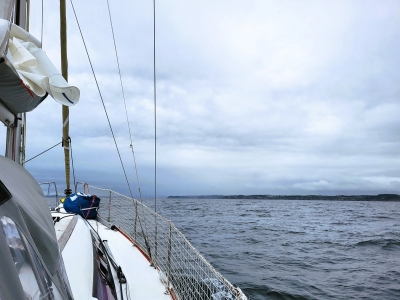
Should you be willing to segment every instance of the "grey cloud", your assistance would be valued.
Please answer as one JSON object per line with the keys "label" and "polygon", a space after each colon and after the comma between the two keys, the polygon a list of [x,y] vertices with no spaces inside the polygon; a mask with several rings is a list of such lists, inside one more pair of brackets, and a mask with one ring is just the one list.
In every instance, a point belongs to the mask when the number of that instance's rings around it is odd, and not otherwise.
{"label": "grey cloud", "polygon": [[[400,46],[399,4],[395,1],[376,2],[354,1],[319,2],[267,1],[192,2],[175,1],[157,3],[157,86],[158,182],[160,195],[176,194],[313,193],[318,194],[396,192],[400,181],[398,158],[400,97],[398,83],[400,79],[398,50]],[[146,196],[151,197],[153,192],[154,123],[152,75],[152,20],[151,3],[140,1],[123,6],[111,5],[134,146]],[[68,24],[73,35],[69,40],[70,64],[70,82],[81,88],[81,103],[71,109],[71,127],[78,178],[93,178],[93,182],[127,192],[119,161],[74,20],[70,18]],[[106,105],[133,186],[135,177],[118,73],[115,62],[106,6],[83,2],[75,3]],[[28,157],[59,141],[61,134],[60,106],[49,99],[28,116],[28,132],[36,138],[28,138]],[[62,181],[62,163],[52,164],[62,156],[59,152],[51,152],[48,159],[42,158],[28,167],[38,179],[46,177],[40,169]],[[44,45],[47,52],[58,61],[57,47],[49,44],[50,39],[57,40],[58,31],[53,33],[46,26]],[[97,17],[89,21],[82,18],[91,6]],[[33,31],[39,33],[38,27],[32,24]]]}

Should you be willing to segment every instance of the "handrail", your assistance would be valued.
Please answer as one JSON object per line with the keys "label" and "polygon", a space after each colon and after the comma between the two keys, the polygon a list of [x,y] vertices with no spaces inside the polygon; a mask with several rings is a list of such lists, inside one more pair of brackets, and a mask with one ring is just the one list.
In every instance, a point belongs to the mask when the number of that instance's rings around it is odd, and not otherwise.
{"label": "handrail", "polygon": [[43,183],[39,183],[39,185],[48,185],[48,189],[47,194],[49,197],[50,193],[50,188],[52,184],[54,185],[56,196],[56,206],[60,205],[59,204],[58,194],[57,187],[55,182],[41,182]]}
{"label": "handrail", "polygon": [[75,193],[77,192],[77,188],[78,184],[82,184],[83,185],[84,193],[88,193],[86,192],[86,188],[88,188],[89,184],[87,183],[81,182],[77,182],[75,183],[75,187],[74,191]]}

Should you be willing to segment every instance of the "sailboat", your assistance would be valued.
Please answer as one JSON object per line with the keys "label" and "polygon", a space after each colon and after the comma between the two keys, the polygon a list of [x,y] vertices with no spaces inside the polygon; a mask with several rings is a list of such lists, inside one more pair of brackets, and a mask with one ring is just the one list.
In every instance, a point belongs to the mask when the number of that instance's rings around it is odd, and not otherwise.
{"label": "sailboat", "polygon": [[[24,167],[24,128],[25,114],[37,108],[49,96],[63,106],[64,135],[62,141],[65,153],[69,155],[68,118],[68,107],[79,103],[79,88],[68,85],[65,64],[61,75],[43,50],[40,41],[28,32],[27,11],[29,0],[0,0],[0,119],[7,128],[6,155],[0,157],[0,299],[182,299],[234,299],[243,300],[247,299],[241,290],[230,283],[201,255],[172,223],[139,201],[111,190],[94,187],[86,183],[71,187],[68,181],[64,192],[70,201],[85,198],[93,199],[89,208],[80,208],[79,213],[73,213],[57,201],[57,207],[49,208],[42,189],[31,174]],[[65,0],[60,0],[62,25],[65,14]],[[95,200],[101,198],[102,202],[99,206]],[[94,212],[94,217],[89,218],[90,212]],[[64,56],[66,48],[61,47]]]}

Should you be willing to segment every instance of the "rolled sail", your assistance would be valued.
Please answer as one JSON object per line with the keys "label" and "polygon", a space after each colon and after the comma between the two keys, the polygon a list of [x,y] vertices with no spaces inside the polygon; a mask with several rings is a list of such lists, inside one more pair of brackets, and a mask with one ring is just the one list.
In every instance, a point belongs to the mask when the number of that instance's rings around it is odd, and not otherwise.
{"label": "rolled sail", "polygon": [[[67,106],[75,105],[79,100],[80,93],[78,88],[69,85],[42,49],[39,41],[22,28],[9,22],[4,19],[0,19],[0,53],[0,101],[14,114],[33,110],[45,99],[48,93],[55,100],[60,103]],[[7,47],[3,47],[6,43]]]}

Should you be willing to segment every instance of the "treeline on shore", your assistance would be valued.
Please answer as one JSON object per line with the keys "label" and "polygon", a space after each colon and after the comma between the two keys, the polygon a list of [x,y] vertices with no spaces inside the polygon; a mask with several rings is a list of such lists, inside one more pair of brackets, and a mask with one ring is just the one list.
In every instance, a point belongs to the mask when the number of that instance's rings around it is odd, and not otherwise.
{"label": "treeline on shore", "polygon": [[319,195],[208,195],[186,196],[169,196],[166,198],[177,199],[254,199],[277,200],[320,200],[343,201],[400,201],[400,195],[394,194],[380,194],[376,195],[337,195],[333,196]]}

